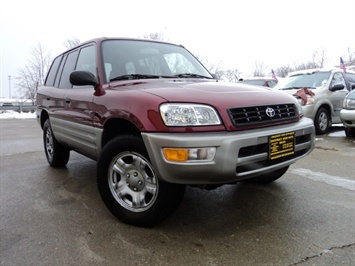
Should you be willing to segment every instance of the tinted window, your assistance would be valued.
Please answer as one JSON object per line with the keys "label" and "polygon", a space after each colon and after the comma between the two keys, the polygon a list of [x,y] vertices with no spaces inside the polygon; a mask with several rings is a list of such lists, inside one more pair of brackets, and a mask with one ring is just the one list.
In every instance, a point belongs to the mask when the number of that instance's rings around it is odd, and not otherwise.
{"label": "tinted window", "polygon": [[72,52],[73,53],[68,54],[62,73],[59,85],[59,88],[71,88],[72,85],[71,84],[69,80],[70,73],[74,70],[76,64],[78,53],[77,49],[76,51]]}
{"label": "tinted window", "polygon": [[62,56],[58,57],[53,61],[53,62],[49,72],[46,79],[45,85],[49,86],[53,86],[54,84],[55,78],[58,72],[58,70],[62,57]]}

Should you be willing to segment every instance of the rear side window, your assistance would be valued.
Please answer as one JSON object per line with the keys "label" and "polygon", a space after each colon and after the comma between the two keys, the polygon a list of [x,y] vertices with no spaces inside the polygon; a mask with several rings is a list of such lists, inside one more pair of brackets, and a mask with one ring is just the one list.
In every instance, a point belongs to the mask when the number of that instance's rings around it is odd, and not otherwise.
{"label": "rear side window", "polygon": [[63,69],[59,85],[59,88],[71,88],[72,86],[69,80],[69,77],[72,71],[74,71],[74,70],[76,63],[78,54],[78,50],[77,50],[69,54],[68,55],[66,61],[65,59],[65,64]]}
{"label": "rear side window", "polygon": [[49,72],[48,73],[45,84],[47,86],[53,86],[54,84],[55,79],[58,72],[59,66],[62,59],[62,56],[58,56],[53,62]]}

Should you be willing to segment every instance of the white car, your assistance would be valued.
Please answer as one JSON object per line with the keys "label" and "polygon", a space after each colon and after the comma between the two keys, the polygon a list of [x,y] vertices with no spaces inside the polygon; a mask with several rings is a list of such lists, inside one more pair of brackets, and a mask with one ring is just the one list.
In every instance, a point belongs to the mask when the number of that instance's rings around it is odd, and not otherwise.
{"label": "white car", "polygon": [[355,90],[352,90],[346,97],[343,102],[343,108],[340,113],[340,117],[344,126],[345,126],[345,132],[347,137],[355,137]]}
{"label": "white car", "polygon": [[247,84],[261,86],[270,87],[272,88],[276,86],[278,82],[279,81],[271,77],[270,78],[266,77],[251,77],[249,78],[242,78],[237,81],[240,83],[242,83]]}
{"label": "white car", "polygon": [[317,135],[318,134],[325,134],[331,125],[341,123],[340,112],[342,109],[342,104],[345,97],[352,88],[352,83],[355,79],[355,72],[344,72],[340,69],[310,69],[290,73],[288,76],[277,84],[274,89],[282,90],[298,98],[302,105],[304,115],[309,118],[313,119]]}

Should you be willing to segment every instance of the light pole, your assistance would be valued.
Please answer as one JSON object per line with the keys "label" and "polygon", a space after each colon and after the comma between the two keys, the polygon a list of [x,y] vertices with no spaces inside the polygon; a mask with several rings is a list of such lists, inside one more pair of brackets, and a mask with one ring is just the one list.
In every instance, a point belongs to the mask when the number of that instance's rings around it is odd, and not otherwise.
{"label": "light pole", "polygon": [[8,76],[9,82],[9,97],[11,100],[11,75]]}

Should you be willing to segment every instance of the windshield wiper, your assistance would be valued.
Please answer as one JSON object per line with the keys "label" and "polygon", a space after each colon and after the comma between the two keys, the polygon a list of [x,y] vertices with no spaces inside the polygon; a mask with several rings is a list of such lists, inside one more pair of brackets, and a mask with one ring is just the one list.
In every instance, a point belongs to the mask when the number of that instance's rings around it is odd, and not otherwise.
{"label": "windshield wiper", "polygon": [[187,78],[199,78],[212,79],[211,77],[207,77],[202,75],[191,73],[180,73],[182,74],[178,74],[171,77]]}
{"label": "windshield wiper", "polygon": [[110,79],[110,81],[125,80],[142,79],[149,79],[160,78],[160,76],[156,75],[139,74],[130,74],[126,75],[123,75],[115,77]]}

